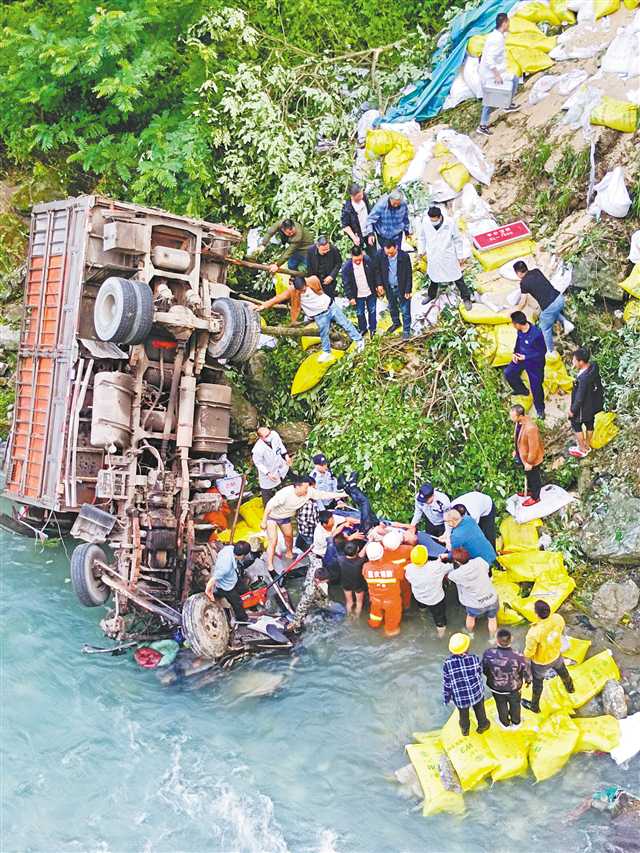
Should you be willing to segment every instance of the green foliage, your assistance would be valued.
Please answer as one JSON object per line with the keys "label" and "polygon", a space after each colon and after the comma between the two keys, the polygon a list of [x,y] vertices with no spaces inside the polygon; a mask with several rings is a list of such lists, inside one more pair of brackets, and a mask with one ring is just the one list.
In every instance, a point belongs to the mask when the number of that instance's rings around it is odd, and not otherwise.
{"label": "green foliage", "polygon": [[486,488],[499,501],[512,491],[517,481],[511,458],[512,427],[506,415],[505,398],[498,371],[478,367],[472,359],[476,346],[474,332],[466,332],[460,321],[449,318],[437,332],[402,348],[391,340],[374,339],[356,361],[348,356],[332,368],[327,378],[308,447],[326,452],[337,472],[358,471],[363,489],[369,493],[377,511],[402,520],[408,520],[416,487],[427,477],[453,496],[475,488]]}

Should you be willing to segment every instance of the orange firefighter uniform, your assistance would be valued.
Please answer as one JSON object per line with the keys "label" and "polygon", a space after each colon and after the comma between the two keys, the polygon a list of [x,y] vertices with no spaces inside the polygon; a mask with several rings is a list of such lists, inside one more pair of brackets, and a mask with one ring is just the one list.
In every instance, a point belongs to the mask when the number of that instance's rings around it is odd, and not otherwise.
{"label": "orange firefighter uniform", "polygon": [[368,623],[371,628],[377,629],[383,626],[386,636],[394,636],[400,633],[403,608],[407,609],[410,605],[411,597],[411,588],[404,576],[406,566],[410,559],[411,546],[402,545],[396,550],[386,551],[380,560],[364,563],[362,574],[368,585],[370,608]]}

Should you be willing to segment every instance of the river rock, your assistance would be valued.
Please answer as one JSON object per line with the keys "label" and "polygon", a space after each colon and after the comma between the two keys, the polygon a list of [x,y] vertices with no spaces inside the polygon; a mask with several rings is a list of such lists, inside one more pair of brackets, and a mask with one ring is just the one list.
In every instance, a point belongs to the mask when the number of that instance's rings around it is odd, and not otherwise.
{"label": "river rock", "polygon": [[628,579],[623,582],[608,581],[601,585],[593,597],[592,608],[597,616],[607,621],[618,622],[624,614],[631,613],[637,604],[640,597],[640,591],[634,580]]}
{"label": "river rock", "polygon": [[0,351],[17,351],[19,343],[20,334],[19,330],[6,326],[0,326]]}
{"label": "river rock", "polygon": [[609,679],[605,684],[601,695],[604,713],[613,716],[617,719],[623,719],[627,717],[627,703],[623,687],[617,680]]}
{"label": "river rock", "polygon": [[597,561],[605,561],[617,565],[633,566],[640,563],[640,499],[616,492],[611,494],[606,505],[600,505],[597,509],[586,521],[582,528],[580,542],[583,551],[588,558]]}
{"label": "river rock", "polygon": [[285,445],[290,453],[294,453],[302,447],[306,442],[311,429],[310,425],[302,421],[293,421],[278,424],[275,428],[280,435]]}
{"label": "river rock", "polygon": [[259,402],[268,400],[275,386],[276,377],[274,375],[274,371],[270,369],[268,351],[262,349],[256,351],[251,357],[247,363],[245,369],[245,373],[251,397]]}
{"label": "river rock", "polygon": [[602,696],[599,695],[594,697],[588,702],[576,710],[576,715],[580,717],[594,717],[603,715],[604,712]]}

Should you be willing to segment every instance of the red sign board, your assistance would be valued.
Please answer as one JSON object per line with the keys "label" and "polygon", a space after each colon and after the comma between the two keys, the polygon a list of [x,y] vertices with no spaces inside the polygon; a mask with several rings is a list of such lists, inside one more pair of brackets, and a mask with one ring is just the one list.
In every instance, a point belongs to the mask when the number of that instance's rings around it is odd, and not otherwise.
{"label": "red sign board", "polygon": [[531,234],[530,230],[524,221],[520,220],[474,236],[473,241],[476,248],[480,251],[484,251],[513,243],[521,240],[530,238]]}

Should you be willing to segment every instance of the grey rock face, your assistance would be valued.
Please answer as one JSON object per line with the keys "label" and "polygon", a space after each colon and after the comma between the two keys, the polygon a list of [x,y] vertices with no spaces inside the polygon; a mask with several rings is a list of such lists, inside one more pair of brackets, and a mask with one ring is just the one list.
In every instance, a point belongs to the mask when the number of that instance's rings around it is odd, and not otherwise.
{"label": "grey rock face", "polygon": [[627,703],[623,687],[618,681],[611,679],[606,682],[602,692],[602,701],[604,713],[614,716],[617,719],[623,719],[627,717]]}
{"label": "grey rock face", "polygon": [[629,579],[623,582],[606,581],[595,593],[592,604],[592,609],[597,616],[607,621],[616,622],[626,613],[630,613],[636,606],[640,597],[640,590],[633,580]]}

